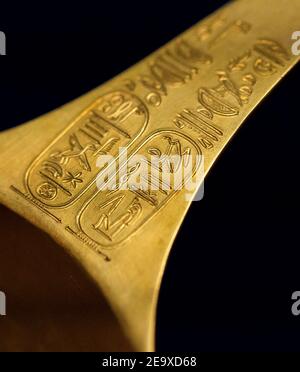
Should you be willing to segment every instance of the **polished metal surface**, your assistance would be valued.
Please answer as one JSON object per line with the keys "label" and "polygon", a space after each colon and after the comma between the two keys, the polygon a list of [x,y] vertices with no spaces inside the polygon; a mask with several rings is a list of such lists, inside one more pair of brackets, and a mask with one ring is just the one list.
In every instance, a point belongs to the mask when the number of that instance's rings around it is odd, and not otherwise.
{"label": "polished metal surface", "polygon": [[[206,175],[218,156],[247,117],[270,91],[300,59],[291,53],[291,35],[299,25],[300,0],[239,0],[231,3],[197,24],[139,63],[93,91],[50,113],[16,128],[0,133],[0,202],[36,226],[40,231],[3,209],[1,218],[6,222],[2,236],[12,239],[10,244],[3,239],[0,250],[2,270],[1,275],[11,287],[13,302],[21,295],[27,299],[23,304],[15,303],[14,308],[24,308],[4,327],[11,337],[0,341],[5,349],[66,349],[92,349],[99,328],[102,332],[103,349],[154,351],[155,314],[159,289],[167,258],[177,232],[191,202],[186,199],[183,191],[174,191],[167,195],[157,192],[155,202],[129,190],[118,191],[116,198],[97,188],[96,177],[99,172],[96,162],[98,154],[110,154],[116,156],[120,147],[127,147],[129,154],[142,153],[150,147],[164,153],[167,141],[176,141],[184,148],[204,157],[204,169]],[[37,314],[26,315],[26,301],[36,303]],[[80,333],[90,335],[90,345],[81,345],[78,341]],[[68,330],[68,323],[77,323],[75,331]],[[103,226],[103,209],[107,208],[105,216],[107,225]],[[16,239],[22,242],[22,250],[17,249]],[[51,341],[53,334],[59,342],[54,345]],[[43,232],[47,233],[57,244],[52,243]],[[7,268],[16,266],[16,274]],[[66,293],[73,293],[69,300]],[[62,314],[57,308],[64,308]]]}

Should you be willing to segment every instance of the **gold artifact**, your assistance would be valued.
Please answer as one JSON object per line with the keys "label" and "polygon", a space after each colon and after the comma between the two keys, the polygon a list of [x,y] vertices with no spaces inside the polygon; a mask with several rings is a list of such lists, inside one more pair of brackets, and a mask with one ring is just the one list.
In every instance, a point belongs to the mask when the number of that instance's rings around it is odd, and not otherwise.
{"label": "gold artifact", "polygon": [[[69,255],[59,251],[55,257],[46,236],[35,239],[30,234],[26,234],[29,224],[24,227],[18,218],[10,215],[6,221],[19,225],[18,236],[25,243],[28,238],[30,246],[39,246],[34,257],[49,255],[49,269],[45,263],[38,275],[45,271],[65,265],[70,276],[73,270],[71,256],[79,263],[81,279],[78,301],[95,297],[95,309],[98,309],[97,296],[101,292],[106,300],[104,313],[97,315],[103,320],[104,326],[98,321],[87,326],[90,312],[79,306],[77,317],[72,313],[72,323],[78,323],[78,332],[85,334],[83,328],[88,327],[91,333],[101,327],[107,338],[103,340],[107,348],[123,350],[132,348],[139,351],[154,351],[154,343],[156,307],[161,280],[168,255],[177,232],[191,202],[186,200],[184,190],[173,190],[169,192],[143,193],[136,190],[121,190],[111,193],[97,189],[96,177],[99,172],[96,162],[99,154],[117,155],[120,147],[127,147],[129,154],[145,153],[150,149],[164,154],[171,143],[178,143],[178,154],[187,149],[194,155],[203,155],[206,175],[217,157],[246,118],[268,93],[300,59],[291,52],[291,35],[299,26],[300,0],[238,0],[230,3],[191,28],[139,63],[111,80],[67,105],[23,125],[0,134],[1,173],[0,184],[0,202],[51,236]],[[56,283],[57,293],[39,293],[46,307],[51,305],[46,301],[60,301],[63,307],[68,286],[74,288],[77,284],[61,283],[68,278],[62,277],[50,278]],[[109,342],[118,326],[108,324],[109,306],[119,323],[125,337],[113,345]],[[45,350],[55,348],[50,341],[32,339],[32,348]],[[1,341],[0,348],[23,349],[12,337],[9,341]],[[7,253],[11,260],[18,256],[16,267],[21,266],[22,255],[16,248]],[[63,334],[51,332],[51,319],[48,319],[49,337],[61,338],[66,345],[73,340],[64,339]],[[17,324],[9,324],[16,337],[23,337]],[[69,325],[67,318],[61,321],[61,327]],[[28,261],[25,248],[23,260]],[[32,285],[38,279],[33,274]],[[21,271],[26,276],[26,266]]]}

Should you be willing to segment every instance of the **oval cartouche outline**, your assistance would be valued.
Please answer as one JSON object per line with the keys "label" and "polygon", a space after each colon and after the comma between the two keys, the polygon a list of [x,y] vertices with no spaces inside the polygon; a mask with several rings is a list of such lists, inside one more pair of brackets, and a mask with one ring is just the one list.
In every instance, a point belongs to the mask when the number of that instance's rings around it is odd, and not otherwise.
{"label": "oval cartouche outline", "polygon": [[[138,139],[148,126],[150,116],[148,107],[141,98],[131,92],[126,91],[122,89],[115,89],[117,90],[110,91],[104,94],[99,97],[85,109],[79,114],[79,116],[72,120],[70,124],[48,145],[32,162],[29,166],[25,174],[24,181],[25,189],[29,192],[32,197],[40,202],[45,208],[52,209],[60,209],[68,207],[72,205],[86,192],[87,192],[94,183],[98,174],[95,176],[93,178],[90,182],[72,201],[58,206],[50,206],[39,199],[34,195],[29,186],[29,180],[30,174],[35,166],[50,148],[59,140],[85,115],[92,109],[98,100],[107,95],[119,92],[131,95],[141,102],[145,108],[145,121],[142,127],[137,136],[129,142],[125,147],[130,148],[134,142]],[[120,158],[118,154],[117,159]]]}
{"label": "oval cartouche outline", "polygon": [[[146,223],[153,218],[155,214],[161,210],[172,198],[179,194],[180,190],[174,191],[171,196],[167,197],[155,211],[151,212],[150,216],[145,220],[126,237],[118,242],[107,245],[103,245],[93,239],[88,235],[84,231],[81,226],[80,219],[82,215],[88,206],[92,201],[102,190],[97,190],[97,192],[90,197],[89,200],[84,203],[78,212],[76,216],[76,224],[82,234],[83,234],[90,240],[96,244],[99,248],[107,250],[111,250],[115,248],[115,246],[119,245],[125,241],[129,239]],[[127,164],[130,158],[138,152],[150,139],[163,133],[175,134],[180,137],[184,138],[193,145],[198,152],[198,155],[202,155],[201,147],[197,143],[197,142],[187,135],[171,128],[162,128],[154,131],[147,136],[132,152],[129,156],[126,163]],[[195,171],[190,175],[189,179],[193,177],[199,168],[203,160],[202,156],[200,163],[195,167]]]}

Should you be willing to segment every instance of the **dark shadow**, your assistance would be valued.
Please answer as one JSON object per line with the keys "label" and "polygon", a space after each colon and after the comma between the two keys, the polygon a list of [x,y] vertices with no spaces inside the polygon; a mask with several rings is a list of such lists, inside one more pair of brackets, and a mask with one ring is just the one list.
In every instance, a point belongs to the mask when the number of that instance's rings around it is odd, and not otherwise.
{"label": "dark shadow", "polygon": [[0,257],[0,290],[6,293],[7,306],[6,310],[7,316],[0,316],[0,351],[130,351],[130,346],[121,331],[118,323],[103,297],[96,286],[73,259],[57,244],[47,235],[20,217],[4,207],[0,205],[0,232],[1,236]]}

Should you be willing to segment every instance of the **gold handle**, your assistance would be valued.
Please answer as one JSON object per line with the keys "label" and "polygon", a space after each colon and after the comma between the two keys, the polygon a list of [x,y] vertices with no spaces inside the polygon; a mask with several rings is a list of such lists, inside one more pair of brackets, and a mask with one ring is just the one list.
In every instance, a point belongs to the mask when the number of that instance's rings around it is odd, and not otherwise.
{"label": "gold handle", "polygon": [[101,153],[117,156],[120,147],[125,147],[131,155],[157,149],[163,153],[171,142],[176,142],[181,150],[187,148],[195,155],[203,155],[205,174],[245,119],[275,85],[299,60],[291,51],[291,36],[299,25],[300,4],[299,0],[239,0],[231,3],[205,19],[139,63],[105,84],[72,102],[46,115],[0,135],[1,160],[0,201],[48,233],[73,256],[100,287],[136,350],[154,351],[155,314],[159,288],[167,257],[177,232],[190,204],[182,190],[150,195],[122,189],[114,194],[97,189],[96,178],[98,173],[97,158]]}

